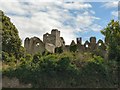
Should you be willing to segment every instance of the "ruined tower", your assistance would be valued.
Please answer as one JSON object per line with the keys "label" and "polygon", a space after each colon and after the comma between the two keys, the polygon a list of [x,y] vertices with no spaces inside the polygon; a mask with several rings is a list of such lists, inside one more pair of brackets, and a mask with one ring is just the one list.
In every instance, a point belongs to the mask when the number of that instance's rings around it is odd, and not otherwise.
{"label": "ruined tower", "polygon": [[24,42],[24,46],[26,50],[27,53],[31,52],[30,51],[30,46],[29,48],[30,44],[30,39],[27,37]]}
{"label": "ruined tower", "polygon": [[97,45],[96,44],[96,37],[90,37],[90,49],[91,51],[95,50]]}
{"label": "ruined tower", "polygon": [[60,35],[60,31],[56,30],[58,29],[54,29],[50,32],[52,33],[50,34],[55,36],[55,40],[54,43],[55,41],[55,46],[58,47],[62,46],[61,45],[61,40]]}
{"label": "ruined tower", "polygon": [[47,33],[43,35],[43,41],[41,41],[38,37],[34,37],[30,38],[27,37],[24,42],[24,46],[25,48],[27,53],[31,54],[35,54],[37,52],[43,53],[45,50],[49,51],[50,53],[54,53],[55,52],[55,48],[58,47],[60,47],[65,46],[65,42],[63,38],[64,37],[60,37],[60,31],[59,31],[56,29],[52,29],[51,34]]}
{"label": "ruined tower", "polygon": [[91,44],[95,44],[96,42],[96,37],[90,37],[90,42]]}
{"label": "ruined tower", "polygon": [[43,41],[45,44],[48,43],[55,45],[55,47],[59,47],[65,44],[64,40],[61,36],[60,38],[60,31],[59,31],[56,29],[52,29],[51,34],[46,33],[46,34],[43,35]]}
{"label": "ruined tower", "polygon": [[77,43],[78,45],[82,45],[82,38],[80,37],[78,38],[76,38]]}

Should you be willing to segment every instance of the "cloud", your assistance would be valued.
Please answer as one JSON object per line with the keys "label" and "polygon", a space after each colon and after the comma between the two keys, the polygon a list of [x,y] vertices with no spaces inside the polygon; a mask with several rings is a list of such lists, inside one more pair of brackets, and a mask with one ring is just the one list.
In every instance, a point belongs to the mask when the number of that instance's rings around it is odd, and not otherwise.
{"label": "cloud", "polygon": [[102,26],[95,24],[94,23],[91,27],[92,30],[96,32],[102,30]]}
{"label": "cloud", "polygon": [[111,12],[112,16],[117,17],[118,17],[118,11],[113,11]]}
{"label": "cloud", "polygon": [[114,17],[114,18],[118,17],[118,11],[115,10],[116,8],[118,10],[118,3],[120,2],[117,1],[113,1],[115,2],[105,2],[102,7],[105,7],[107,9],[113,9],[111,13],[112,17]]}
{"label": "cloud", "polygon": [[87,4],[80,2],[70,2],[66,4],[65,2],[64,7],[66,9],[81,9],[88,8],[92,8],[92,6],[91,5],[86,3]]}
{"label": "cloud", "polygon": [[44,35],[47,31],[48,32],[50,33],[51,29],[53,29],[55,28],[61,31],[61,36],[64,37],[66,44],[70,44],[71,42],[71,40],[75,40],[77,36],[76,35],[77,32],[83,32],[88,30],[88,29],[92,31],[100,31],[96,29],[96,27],[100,28],[100,25],[96,24],[94,24],[96,20],[99,20],[100,18],[94,16],[95,12],[92,10],[90,9],[92,8],[91,4],[87,3],[80,2],[70,3],[54,2],[56,3],[50,2],[32,2],[34,1],[28,2],[22,2],[16,1],[18,2],[1,2],[0,5],[0,9],[4,11],[11,19],[11,21],[15,24],[19,31],[19,34],[22,40],[23,40],[27,37],[31,37],[36,36],[40,38],[41,40],[43,37],[43,33]]}
{"label": "cloud", "polygon": [[109,8],[114,8],[118,7],[118,1],[113,1],[115,2],[105,2],[102,7]]}

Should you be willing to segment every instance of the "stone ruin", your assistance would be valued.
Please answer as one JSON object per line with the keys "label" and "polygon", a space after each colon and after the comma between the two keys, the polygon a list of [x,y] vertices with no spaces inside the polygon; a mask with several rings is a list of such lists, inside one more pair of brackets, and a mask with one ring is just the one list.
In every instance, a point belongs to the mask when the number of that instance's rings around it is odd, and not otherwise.
{"label": "stone ruin", "polygon": [[38,52],[42,53],[46,50],[51,53],[55,53],[55,48],[58,47],[65,46],[65,42],[63,38],[64,37],[60,37],[60,31],[59,31],[56,29],[52,29],[51,34],[47,33],[43,35],[43,41],[41,41],[38,37],[34,37],[30,38],[27,37],[24,42],[24,46],[26,50],[26,52],[30,54],[34,54]]}
{"label": "stone ruin", "polygon": [[103,57],[105,55],[106,51],[106,47],[104,42],[100,39],[97,41],[96,42],[96,37],[90,37],[90,38],[89,42],[88,40],[84,42],[86,43],[82,44],[82,39],[81,37],[77,38],[76,37],[76,42],[78,43],[73,42],[75,41],[73,39],[70,45],[65,45],[65,42],[63,37],[60,37],[60,31],[59,31],[56,29],[52,29],[51,34],[47,33],[43,35],[43,41],[41,41],[38,37],[34,37],[30,38],[27,37],[24,42],[24,46],[26,50],[26,52],[30,54],[34,54],[38,52],[42,53],[41,54],[47,50],[48,52],[53,53],[57,53],[56,50],[57,48],[61,48],[63,51],[64,52],[70,52],[70,47],[72,46],[76,46],[76,52],[94,52],[98,50],[102,53]]}

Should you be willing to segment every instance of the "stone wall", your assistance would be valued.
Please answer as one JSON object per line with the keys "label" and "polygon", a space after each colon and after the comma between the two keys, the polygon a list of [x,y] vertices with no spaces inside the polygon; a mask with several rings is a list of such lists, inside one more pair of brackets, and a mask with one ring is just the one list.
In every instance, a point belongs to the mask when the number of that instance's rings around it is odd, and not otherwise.
{"label": "stone wall", "polygon": [[2,88],[32,88],[32,85],[30,84],[24,84],[19,82],[19,79],[15,78],[9,78],[4,76],[3,78],[2,76]]}
{"label": "stone wall", "polygon": [[58,47],[65,46],[65,42],[63,38],[64,37],[60,37],[60,31],[56,30],[58,29],[53,29],[51,32],[51,34],[47,33],[43,35],[43,42],[37,37],[29,38],[27,37],[24,42],[24,47],[26,48],[26,52],[31,54],[35,54],[37,52],[43,53],[45,50],[49,51],[50,53],[54,53],[55,52],[55,48]]}
{"label": "stone wall", "polygon": [[106,53],[107,53],[106,50],[106,46],[104,42],[100,39],[97,41],[96,42],[96,37],[90,37],[90,39],[85,41],[84,45],[83,43],[82,45],[82,38],[81,37],[76,39],[77,41],[76,42],[78,43],[73,42],[75,41],[73,39],[70,45],[66,45],[62,47],[63,51],[66,52],[70,52],[70,47],[76,45],[77,47],[76,52],[87,52],[98,53],[99,56],[99,54],[105,58],[107,58]]}
{"label": "stone wall", "polygon": [[56,39],[55,35],[52,35],[47,33],[43,35],[43,43],[46,43],[44,44],[49,43],[55,45],[56,45],[56,41],[55,43]]}
{"label": "stone wall", "polygon": [[45,50],[45,45],[39,38],[35,37],[31,38],[30,39],[28,38],[25,39],[24,46],[26,50],[26,52],[30,54],[34,54],[38,52],[43,53]]}
{"label": "stone wall", "polygon": [[45,47],[48,52],[55,53],[55,47],[56,49],[55,45],[48,43],[47,44],[46,42]]}
{"label": "stone wall", "polygon": [[55,47],[59,47],[65,44],[65,42],[63,38],[64,37],[60,37],[60,31],[56,30],[58,29],[53,29],[51,32],[51,34],[47,33],[43,35],[43,43],[46,43],[44,44],[49,43],[55,45]]}
{"label": "stone wall", "polygon": [[27,38],[25,39],[24,46],[26,48],[26,52],[32,54],[36,54],[34,53],[39,52],[41,53],[45,51],[46,50],[50,52],[51,53],[55,53],[56,48],[59,47],[57,48],[61,47],[64,52],[69,52],[70,50],[70,46],[75,45],[76,45],[77,49],[75,50],[78,52],[94,52],[98,50],[100,50],[101,54],[103,51],[103,55],[107,54],[106,53],[106,47],[105,43],[101,40],[99,39],[97,43],[96,38],[97,37],[90,37],[90,39],[84,42],[86,43],[82,44],[82,39],[81,37],[77,38],[76,37],[76,42],[78,43],[73,42],[75,41],[73,40],[70,45],[65,45],[65,42],[63,37],[60,37],[60,31],[59,31],[56,29],[52,29],[51,34],[47,33],[43,35],[43,42],[37,37],[29,38],[31,39]]}

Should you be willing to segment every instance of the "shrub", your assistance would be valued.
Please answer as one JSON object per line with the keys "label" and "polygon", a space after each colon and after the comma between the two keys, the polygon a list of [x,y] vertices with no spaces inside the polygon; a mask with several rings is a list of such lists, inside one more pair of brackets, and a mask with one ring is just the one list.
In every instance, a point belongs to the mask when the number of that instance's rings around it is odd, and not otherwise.
{"label": "shrub", "polygon": [[55,53],[63,53],[63,51],[62,47],[59,47],[55,48]]}
{"label": "shrub", "polygon": [[41,58],[40,65],[41,70],[49,73],[52,72],[54,72],[57,64],[56,61],[57,63],[58,56],[54,54],[46,56],[45,56]]}
{"label": "shrub", "polygon": [[23,64],[27,64],[31,62],[32,62],[32,56],[30,54],[26,54],[25,57],[20,59],[21,63]]}
{"label": "shrub", "polygon": [[6,63],[9,62],[13,62],[17,61],[15,57],[12,53],[10,54],[9,54],[6,52],[2,52],[2,60],[6,62]]}
{"label": "shrub", "polygon": [[33,58],[33,63],[36,63],[40,60],[41,56],[41,55],[42,54],[38,53],[34,55]]}
{"label": "shrub", "polygon": [[104,53],[102,49],[97,48],[97,49],[92,52],[94,55],[100,56],[104,58]]}
{"label": "shrub", "polygon": [[97,64],[102,64],[100,65],[104,64],[105,60],[100,56],[98,56],[94,55],[93,58],[92,60],[91,58],[91,62],[93,62]]}
{"label": "shrub", "polygon": [[71,57],[67,57],[65,56],[61,58],[57,63],[57,70],[65,73],[66,72],[70,72],[68,71],[73,72],[75,72],[73,71],[77,69],[76,65],[74,65],[70,62],[72,62],[70,58]]}
{"label": "shrub", "polygon": [[75,52],[77,49],[77,45],[72,45],[74,46],[70,46],[70,50],[71,52]]}
{"label": "shrub", "polygon": [[64,52],[58,55],[59,59],[66,57],[69,57],[71,61],[72,60],[75,58],[75,57],[73,52]]}
{"label": "shrub", "polygon": [[[83,56],[85,57],[83,61],[85,63],[82,67],[78,67],[77,68],[76,63],[71,63],[76,60],[73,59],[77,59],[77,64],[78,63],[84,64],[80,62],[82,61],[78,58],[82,59],[83,58],[79,58],[76,57],[80,54],[79,53],[67,52],[66,53],[56,54],[51,54],[43,56],[42,56],[39,54],[34,55],[33,57],[30,55],[29,54],[25,56],[25,59],[21,58],[22,61],[25,61],[25,63],[15,68],[12,68],[12,67],[2,74],[9,76],[7,77],[17,77],[21,82],[26,83],[30,83],[34,86],[32,87],[89,87],[112,87],[117,83],[117,79],[115,76],[114,71],[115,65],[118,63],[113,62],[105,62],[105,61],[102,57],[98,56],[93,56],[89,53],[84,53],[81,55],[79,56]],[[31,60],[38,60],[37,63],[35,63]],[[114,65],[112,64],[114,63]],[[48,82],[49,81],[51,82]]]}
{"label": "shrub", "polygon": [[68,67],[70,65],[70,61],[69,57],[63,57],[65,58],[61,58],[58,62],[57,65],[58,63],[58,70],[61,71],[65,71]]}
{"label": "shrub", "polygon": [[52,54],[46,50],[42,53],[42,56],[46,56],[50,54]]}

